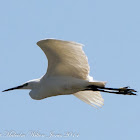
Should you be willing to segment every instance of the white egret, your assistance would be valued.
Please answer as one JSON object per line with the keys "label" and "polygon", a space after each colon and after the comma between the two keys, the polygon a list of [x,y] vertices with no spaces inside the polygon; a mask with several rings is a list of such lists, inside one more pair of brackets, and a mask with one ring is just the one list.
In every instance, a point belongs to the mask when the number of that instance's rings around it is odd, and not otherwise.
{"label": "white egret", "polygon": [[44,40],[40,40],[37,44],[43,51],[48,59],[48,67],[47,72],[44,76],[39,79],[32,80],[25,83],[19,86],[5,90],[3,92],[16,89],[31,89],[30,93],[28,94],[30,95],[32,99],[39,100],[49,97],[53,96],[62,95],[68,95],[72,94],[80,99],[85,102],[95,107],[99,106],[100,107],[102,106],[104,101],[99,91],[104,92],[128,95],[137,95],[133,92],[137,92],[133,89],[129,89],[128,87],[118,88],[109,88],[105,87],[106,82],[100,82],[94,81],[92,77],[90,76],[89,75],[89,67],[87,58],[82,48],[83,45],[75,42],[67,41],[52,39],[46,39]]}

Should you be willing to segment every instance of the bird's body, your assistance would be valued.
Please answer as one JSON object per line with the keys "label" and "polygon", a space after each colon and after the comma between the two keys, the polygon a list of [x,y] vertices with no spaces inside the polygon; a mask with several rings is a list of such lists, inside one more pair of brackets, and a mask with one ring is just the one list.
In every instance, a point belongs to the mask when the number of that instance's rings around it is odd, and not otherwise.
{"label": "bird's body", "polygon": [[30,96],[34,99],[38,100],[43,99],[47,97],[49,97],[59,95],[65,95],[72,94],[85,89],[89,82],[88,81],[76,78],[67,76],[52,76],[54,77],[49,77],[45,79],[44,77],[41,78],[37,89],[36,88],[34,89],[30,92]]}
{"label": "bird's body", "polygon": [[126,87],[117,89],[113,88],[106,88],[105,85],[106,82],[100,82],[94,81],[92,77],[90,76],[89,75],[89,67],[87,58],[82,48],[83,45],[78,43],[67,41],[52,39],[46,39],[38,42],[37,43],[38,46],[43,50],[45,54],[48,59],[48,66],[47,73],[39,79],[32,80],[20,86],[6,90],[3,91],[6,91],[16,89],[31,89],[30,93],[29,94],[33,99],[40,100],[48,97],[60,95],[67,95],[72,94],[74,95],[85,102],[93,106],[102,106],[104,101],[100,93],[100,91],[118,94],[133,95],[134,95],[135,90],[131,89],[129,89]]}

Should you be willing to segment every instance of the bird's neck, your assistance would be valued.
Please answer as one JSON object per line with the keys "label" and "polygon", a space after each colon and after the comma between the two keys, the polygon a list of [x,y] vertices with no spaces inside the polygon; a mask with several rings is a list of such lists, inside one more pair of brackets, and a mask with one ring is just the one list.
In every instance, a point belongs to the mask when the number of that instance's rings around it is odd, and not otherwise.
{"label": "bird's neck", "polygon": [[28,81],[28,86],[25,87],[25,89],[33,89],[38,88],[40,81],[40,79],[33,79],[35,80]]}

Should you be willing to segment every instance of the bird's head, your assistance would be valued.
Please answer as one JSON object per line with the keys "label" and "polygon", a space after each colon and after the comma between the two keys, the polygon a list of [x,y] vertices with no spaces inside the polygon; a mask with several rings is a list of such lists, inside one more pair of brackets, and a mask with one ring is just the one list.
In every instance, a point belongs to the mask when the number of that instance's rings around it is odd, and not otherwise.
{"label": "bird's head", "polygon": [[32,80],[30,81],[29,81],[19,86],[18,86],[11,88],[7,89],[1,92],[4,92],[17,89],[35,89],[37,86],[38,88],[39,80]]}

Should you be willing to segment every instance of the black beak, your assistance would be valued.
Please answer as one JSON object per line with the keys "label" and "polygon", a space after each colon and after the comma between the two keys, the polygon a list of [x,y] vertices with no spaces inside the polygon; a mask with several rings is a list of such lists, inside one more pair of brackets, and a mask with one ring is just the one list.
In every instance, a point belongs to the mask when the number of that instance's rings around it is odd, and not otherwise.
{"label": "black beak", "polygon": [[4,92],[17,89],[20,89],[24,86],[18,86],[13,88],[7,89],[1,92]]}

